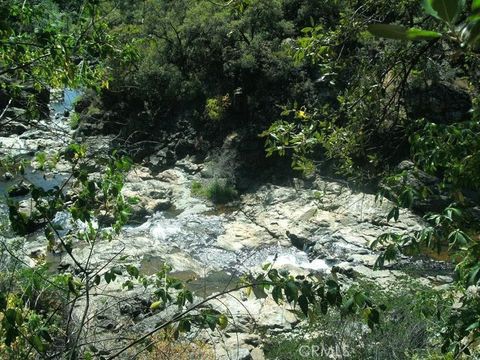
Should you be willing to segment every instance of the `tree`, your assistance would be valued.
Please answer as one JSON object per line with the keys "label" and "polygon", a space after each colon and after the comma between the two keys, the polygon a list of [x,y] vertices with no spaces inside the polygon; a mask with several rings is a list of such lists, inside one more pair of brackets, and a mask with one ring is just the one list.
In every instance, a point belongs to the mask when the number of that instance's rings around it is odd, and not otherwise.
{"label": "tree", "polygon": [[[468,208],[473,206],[464,194],[471,190],[479,191],[480,162],[479,121],[478,104],[474,105],[472,120],[443,125],[428,122],[422,130],[412,136],[412,156],[419,168],[440,177],[439,188],[449,194],[454,202],[438,214],[428,214],[426,218],[432,227],[406,237],[392,238],[387,234],[378,241],[391,249],[390,253],[405,252],[407,248],[418,247],[421,243],[434,247],[440,247],[442,243],[448,242],[449,248],[457,252],[457,270],[460,276],[459,283],[462,287],[460,291],[460,305],[449,319],[444,335],[443,351],[453,350],[455,354],[470,354],[479,336],[480,316],[478,309],[478,296],[472,293],[480,281],[480,243],[475,237],[478,231],[478,226],[471,222],[471,215]],[[474,56],[480,42],[480,2],[473,0],[468,17],[464,17],[465,1],[457,0],[424,1],[424,11],[439,20],[445,29],[443,33],[416,29],[408,29],[397,25],[383,24],[370,25],[369,29],[374,35],[399,40],[428,40],[446,37],[461,51]],[[406,201],[399,198],[401,205],[411,206],[414,194]],[[381,258],[381,262],[386,256],[385,252]]]}
{"label": "tree", "polygon": [[[0,23],[0,55],[1,99],[2,110],[16,104],[30,110],[30,118],[38,114],[38,103],[33,95],[49,87],[57,88],[67,86],[73,87],[92,86],[98,88],[108,86],[108,75],[102,61],[111,56],[121,57],[121,51],[115,47],[114,40],[107,31],[103,20],[98,1],[92,0],[80,2],[64,1],[60,2],[50,1],[1,1],[0,8],[2,15]],[[25,89],[30,92],[25,94]]]}

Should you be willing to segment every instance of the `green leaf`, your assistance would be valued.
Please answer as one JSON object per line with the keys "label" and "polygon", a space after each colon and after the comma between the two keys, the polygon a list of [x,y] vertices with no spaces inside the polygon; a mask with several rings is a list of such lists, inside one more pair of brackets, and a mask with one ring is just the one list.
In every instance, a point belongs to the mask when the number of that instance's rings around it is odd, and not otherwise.
{"label": "green leaf", "polygon": [[298,303],[300,307],[300,308],[305,316],[309,315],[308,314],[308,307],[309,303],[308,300],[305,295],[301,295],[298,299]]}
{"label": "green leaf", "polygon": [[265,271],[269,269],[271,265],[271,263],[267,263],[262,266],[262,270]]}
{"label": "green leaf", "polygon": [[472,12],[476,13],[480,12],[480,0],[473,0],[472,3]]}
{"label": "green leaf", "polygon": [[392,218],[396,221],[398,220],[399,216],[399,207],[395,206],[395,207],[391,209],[387,216],[387,222],[391,220]]}
{"label": "green leaf", "polygon": [[104,274],[105,281],[108,283],[106,284],[108,284],[116,279],[116,277],[114,273],[110,271],[109,271]]}
{"label": "green leaf", "polygon": [[281,287],[277,286],[275,286],[272,291],[272,296],[274,300],[277,304],[280,304],[281,300],[283,300],[282,290]]}
{"label": "green leaf", "polygon": [[268,273],[268,278],[273,281],[277,281],[279,277],[278,272],[276,269],[271,269]]}
{"label": "green leaf", "polygon": [[78,295],[78,291],[76,286],[71,278],[70,278],[67,283],[69,291],[76,295]]}
{"label": "green leaf", "polygon": [[46,351],[46,347],[44,343],[43,343],[41,339],[38,335],[34,335],[33,337],[32,335],[31,341],[33,345],[38,352],[42,353]]}
{"label": "green leaf", "polygon": [[464,28],[461,33],[462,37],[462,40],[470,45],[475,45],[480,39],[480,18],[476,17],[476,18],[470,20],[469,22]]}
{"label": "green leaf", "polygon": [[477,266],[473,268],[470,272],[468,280],[468,284],[471,285],[475,285],[478,283],[480,276],[480,266],[477,265]]}
{"label": "green leaf", "polygon": [[153,312],[154,311],[160,308],[163,303],[162,301],[155,301],[157,302],[153,302],[150,306],[150,308]]}
{"label": "green leaf", "polygon": [[373,323],[377,324],[379,323],[380,315],[377,309],[372,309],[370,313],[369,318]]}
{"label": "green leaf", "polygon": [[442,34],[434,31],[412,28],[407,30],[407,36],[408,40],[418,41],[423,40],[430,40],[439,38],[443,35]]}
{"label": "green leaf", "polygon": [[39,335],[46,341],[50,343],[54,341],[49,333],[47,328],[43,328],[39,331]]}
{"label": "green leaf", "polygon": [[415,41],[424,40],[430,40],[438,38],[442,36],[440,33],[432,31],[420,29],[412,28],[409,29],[405,27],[399,25],[389,24],[372,24],[368,26],[368,31],[374,35],[374,36],[398,40],[411,40]]}
{"label": "green leaf", "polygon": [[450,24],[454,24],[456,19],[463,9],[465,5],[465,0],[429,0],[432,9],[437,13],[439,18],[445,21]]}
{"label": "green leaf", "polygon": [[253,291],[254,294],[257,299],[263,299],[267,297],[267,295],[264,290],[262,286],[257,285],[253,285],[252,287]]}
{"label": "green leaf", "polygon": [[330,305],[337,305],[342,302],[342,297],[340,293],[340,288],[337,282],[333,280],[328,280],[326,283],[327,287],[326,298]]}
{"label": "green leaf", "polygon": [[288,281],[286,284],[284,289],[286,297],[288,302],[293,302],[297,300],[298,296],[298,289],[294,281]]}
{"label": "green leaf", "polygon": [[480,322],[477,322],[473,323],[469,326],[467,327],[466,331],[470,331],[480,328]]}
{"label": "green leaf", "polygon": [[215,330],[217,323],[219,317],[216,315],[212,315],[208,314],[210,315],[206,315],[205,320],[210,329],[213,331]]}
{"label": "green leaf", "polygon": [[367,303],[368,299],[363,293],[359,292],[354,295],[354,299],[357,306],[362,307]]}
{"label": "green leaf", "polygon": [[323,315],[327,314],[328,308],[328,302],[326,300],[322,300],[320,303],[320,308]]}
{"label": "green leaf", "polygon": [[377,309],[368,309],[368,311],[367,322],[370,329],[373,329],[376,323],[377,324],[378,324],[380,320],[380,315]]}
{"label": "green leaf", "polygon": [[437,12],[433,9],[432,4],[432,0],[423,0],[422,3],[423,8],[426,13],[438,19],[440,19],[440,18]]}
{"label": "green leaf", "polygon": [[383,252],[382,254],[380,254],[375,262],[374,266],[374,270],[381,269],[384,267],[385,257]]}
{"label": "green leaf", "polygon": [[122,284],[122,288],[129,288],[127,289],[132,290],[134,287],[134,285],[132,281],[128,280],[126,281]]}
{"label": "green leaf", "polygon": [[5,294],[1,293],[0,294],[0,312],[3,312],[6,308],[7,304],[7,300]]}
{"label": "green leaf", "polygon": [[18,321],[17,320],[18,315],[15,309],[9,309],[4,312],[4,318],[1,325],[4,331],[4,342],[6,346],[10,346],[16,339],[19,334],[19,332],[16,325]]}
{"label": "green leaf", "polygon": [[407,40],[406,34],[407,28],[398,25],[384,24],[369,24],[368,27],[368,31],[375,36],[380,37],[392,39],[403,40]]}
{"label": "green leaf", "polygon": [[448,238],[449,244],[450,242],[450,247],[456,247],[461,248],[466,245],[471,241],[468,235],[462,231],[458,229],[456,229],[449,234]]}
{"label": "green leaf", "polygon": [[352,312],[352,310],[355,304],[355,301],[353,297],[351,298],[350,298],[342,305],[341,309],[342,313],[346,314]]}
{"label": "green leaf", "polygon": [[111,269],[111,272],[114,274],[118,275],[122,275],[122,272],[120,268],[119,267],[115,267]]}
{"label": "green leaf", "polygon": [[131,276],[137,278],[139,276],[139,272],[138,268],[132,265],[127,265],[127,273]]}
{"label": "green leaf", "polygon": [[179,322],[178,328],[177,328],[179,332],[183,333],[188,332],[190,332],[191,328],[191,324],[189,320],[183,319]]}
{"label": "green leaf", "polygon": [[224,315],[223,314],[219,316],[217,322],[220,328],[221,329],[223,330],[227,327],[228,323],[228,318]]}

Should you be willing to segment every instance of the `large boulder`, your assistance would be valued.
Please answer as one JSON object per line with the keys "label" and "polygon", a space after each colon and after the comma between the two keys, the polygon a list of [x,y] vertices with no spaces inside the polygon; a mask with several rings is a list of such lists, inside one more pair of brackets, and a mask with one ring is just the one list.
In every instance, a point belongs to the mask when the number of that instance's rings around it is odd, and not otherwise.
{"label": "large boulder", "polygon": [[472,107],[472,101],[468,91],[459,84],[443,82],[434,83],[418,85],[419,84],[411,85],[407,88],[405,96],[405,107],[409,118],[417,119],[424,118],[432,122],[445,124],[468,120],[471,116],[470,111]]}

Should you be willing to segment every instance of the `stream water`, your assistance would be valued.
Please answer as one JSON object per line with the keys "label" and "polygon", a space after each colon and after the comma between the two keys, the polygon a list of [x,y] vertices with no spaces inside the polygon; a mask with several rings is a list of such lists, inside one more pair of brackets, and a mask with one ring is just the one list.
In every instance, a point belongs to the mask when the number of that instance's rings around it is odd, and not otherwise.
{"label": "stream water", "polygon": [[[322,255],[313,259],[305,252],[291,245],[290,241],[277,242],[270,234],[276,228],[264,229],[235,214],[235,210],[227,212],[213,211],[211,206],[199,205],[199,200],[193,200],[190,191],[191,183],[200,179],[179,168],[175,168],[176,174],[182,180],[177,183],[168,183],[177,193],[186,194],[186,204],[181,211],[162,211],[145,218],[143,224],[126,226],[119,239],[96,249],[95,256],[99,264],[109,259],[111,255],[124,247],[124,254],[135,260],[145,274],[155,274],[164,262],[174,266],[176,276],[190,281],[191,288],[206,294],[223,289],[247,272],[266,263],[274,263],[278,266],[300,269],[322,273],[329,272],[333,262],[365,263],[370,265],[372,258],[366,239],[372,239],[384,232],[372,221],[368,223],[357,217],[358,211],[350,206],[359,195],[351,193],[343,201],[340,193],[335,193],[329,201],[333,203],[344,201],[347,214],[332,210],[322,212],[312,206],[312,200],[304,193],[299,195],[294,189],[286,188],[254,195],[265,200],[265,204],[260,200],[253,205],[256,210],[271,212],[267,219],[276,219],[282,227],[281,237],[290,232],[299,233],[308,228],[310,237],[321,236],[320,242],[326,244]],[[22,140],[22,136],[33,141],[50,139],[50,145],[57,148],[44,150],[58,150],[72,138],[61,134],[71,134],[67,116],[79,92],[68,88],[60,98],[51,104],[51,119],[43,124],[43,129],[31,129],[37,133],[11,136],[9,140]],[[61,184],[66,175],[59,173],[46,174],[27,166],[24,173],[10,178],[0,177],[0,196],[5,196],[11,186],[23,182],[37,185],[47,190]],[[165,189],[155,188],[161,181],[156,178],[140,187],[147,194]],[[46,254],[55,269],[63,261],[62,256]],[[259,240],[242,242],[245,237],[253,236],[259,230],[268,241]],[[373,201],[367,210],[371,212],[372,220],[376,215]],[[229,243],[225,246],[219,239],[229,233]],[[5,209],[0,201],[0,217],[6,217]],[[277,200],[268,202],[264,199],[277,195]],[[412,218],[410,226],[421,226]],[[39,234],[39,244],[44,244],[44,239]],[[316,224],[310,220],[321,215]],[[243,227],[253,231],[243,234]],[[26,154],[18,157],[30,160]],[[331,183],[332,189],[339,186]]]}
{"label": "stream water", "polygon": [[[311,261],[306,253],[292,246],[269,245],[237,250],[227,250],[218,246],[217,241],[218,237],[225,233],[225,229],[229,224],[228,218],[222,215],[192,214],[169,216],[164,213],[157,213],[140,226],[125,228],[124,236],[134,243],[139,239],[148,238],[157,249],[167,249],[167,253],[181,259],[185,259],[183,264],[187,267],[173,275],[191,281],[190,286],[193,290],[201,291],[207,295],[224,288],[230,284],[235,284],[235,280],[240,276],[248,272],[253,268],[261,266],[266,263],[274,263],[279,266],[288,266],[321,272],[328,271],[329,267],[323,260],[318,259]],[[142,257],[141,268],[144,273],[151,274],[155,273],[162,264],[168,261],[168,256],[154,255],[154,251]],[[187,268],[189,263],[192,263],[191,269]]]}
{"label": "stream water", "polygon": [[[59,149],[64,142],[68,142],[68,138],[65,136],[69,131],[68,117],[62,115],[67,111],[71,111],[74,103],[81,93],[81,90],[69,89],[64,89],[60,96],[57,94],[50,104],[50,118],[45,121],[40,121],[34,126],[23,134],[16,137],[19,145],[27,148],[27,139],[31,138],[36,139],[44,137],[46,138],[52,136],[57,138]],[[46,173],[42,171],[37,171],[28,164],[33,158],[31,152],[26,149],[16,148],[12,148],[9,155],[12,156],[17,166],[22,162],[25,164],[23,173],[19,173],[11,175],[6,173],[0,167],[0,196],[5,196],[10,188],[14,185],[22,181],[28,184],[33,184],[46,190],[51,189],[61,184],[65,177],[61,174],[55,173]],[[44,151],[59,150],[46,148]],[[2,147],[2,143],[0,143],[0,148]]]}
{"label": "stream water", "polygon": [[[149,238],[149,245],[136,252],[142,271],[147,274],[155,274],[164,263],[170,261],[172,256],[178,259],[180,269],[175,272],[176,276],[190,281],[190,287],[196,291],[201,291],[207,294],[224,288],[254,267],[270,261],[280,265],[290,265],[300,268],[323,271],[329,268],[324,261],[318,260],[311,262],[306,253],[295,248],[276,245],[262,246],[235,251],[222,248],[217,245],[217,238],[225,233],[229,220],[224,213],[209,210],[201,213],[166,211],[156,213],[139,226],[127,226],[122,233],[122,241],[126,246],[126,253],[135,248],[135,244],[145,238]],[[12,136],[13,140],[58,138],[57,149],[44,149],[47,151],[60,149],[64,141],[70,140],[61,134],[69,132],[68,114],[72,109],[75,100],[80,94],[78,90],[65,89],[61,95],[57,94],[50,105],[51,113],[50,119],[42,123],[40,127],[28,130],[24,135]],[[1,176],[0,187],[0,196],[7,196],[10,188],[21,183],[35,185],[47,190],[61,185],[65,178],[65,174],[57,173],[45,173],[27,165],[23,174],[17,174],[13,176]],[[48,253],[45,257],[54,269],[60,264],[62,257]],[[24,160],[27,164],[33,157],[29,154],[21,154],[16,157],[18,161]],[[19,196],[14,199],[20,201],[25,197]],[[2,216],[6,216],[5,207]],[[36,235],[28,238],[36,239]]]}

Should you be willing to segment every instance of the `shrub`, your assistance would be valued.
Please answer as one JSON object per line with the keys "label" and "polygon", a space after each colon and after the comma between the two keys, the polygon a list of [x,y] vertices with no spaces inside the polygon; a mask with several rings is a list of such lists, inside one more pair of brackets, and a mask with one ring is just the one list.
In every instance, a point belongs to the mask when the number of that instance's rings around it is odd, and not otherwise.
{"label": "shrub", "polygon": [[194,181],[191,186],[191,194],[195,196],[204,196],[204,189],[203,184],[197,181]]}
{"label": "shrub", "polygon": [[216,204],[224,204],[229,202],[235,199],[238,195],[236,190],[230,185],[227,182],[216,179],[207,185],[206,192],[206,197]]}
{"label": "shrub", "polygon": [[75,112],[71,114],[70,119],[70,126],[72,130],[73,130],[77,129],[80,123],[80,115],[77,113]]}
{"label": "shrub", "polygon": [[207,117],[214,121],[220,121],[223,116],[223,109],[220,102],[217,98],[209,98],[211,99],[207,99],[205,110]]}
{"label": "shrub", "polygon": [[238,194],[234,187],[224,180],[218,179],[214,179],[204,184],[196,181],[192,183],[191,190],[192,195],[200,197],[204,197],[216,204],[225,204],[236,199],[238,196]]}
{"label": "shrub", "polygon": [[207,99],[205,107],[205,113],[208,118],[214,121],[218,121],[222,120],[225,116],[225,114],[230,106],[231,104],[230,97],[227,93],[227,95]]}
{"label": "shrub", "polygon": [[44,351],[53,346],[51,339],[60,335],[61,312],[57,309],[64,308],[65,293],[58,282],[48,281],[48,266],[40,265],[34,268],[25,267],[23,263],[5,251],[3,245],[0,250],[0,359],[35,359],[37,354],[33,351],[32,346],[38,351]]}
{"label": "shrub", "polygon": [[436,291],[416,283],[401,280],[394,289],[382,289],[379,285],[372,283],[362,283],[358,285],[374,303],[383,304],[384,310],[379,326],[373,329],[369,329],[362,324],[360,316],[346,316],[337,310],[331,310],[324,316],[312,315],[309,327],[303,329],[298,336],[276,337],[265,347],[266,359],[307,359],[330,358],[367,359],[410,359],[415,356],[422,359],[426,357],[440,359],[438,343],[441,326],[438,320],[447,315],[448,302]]}

